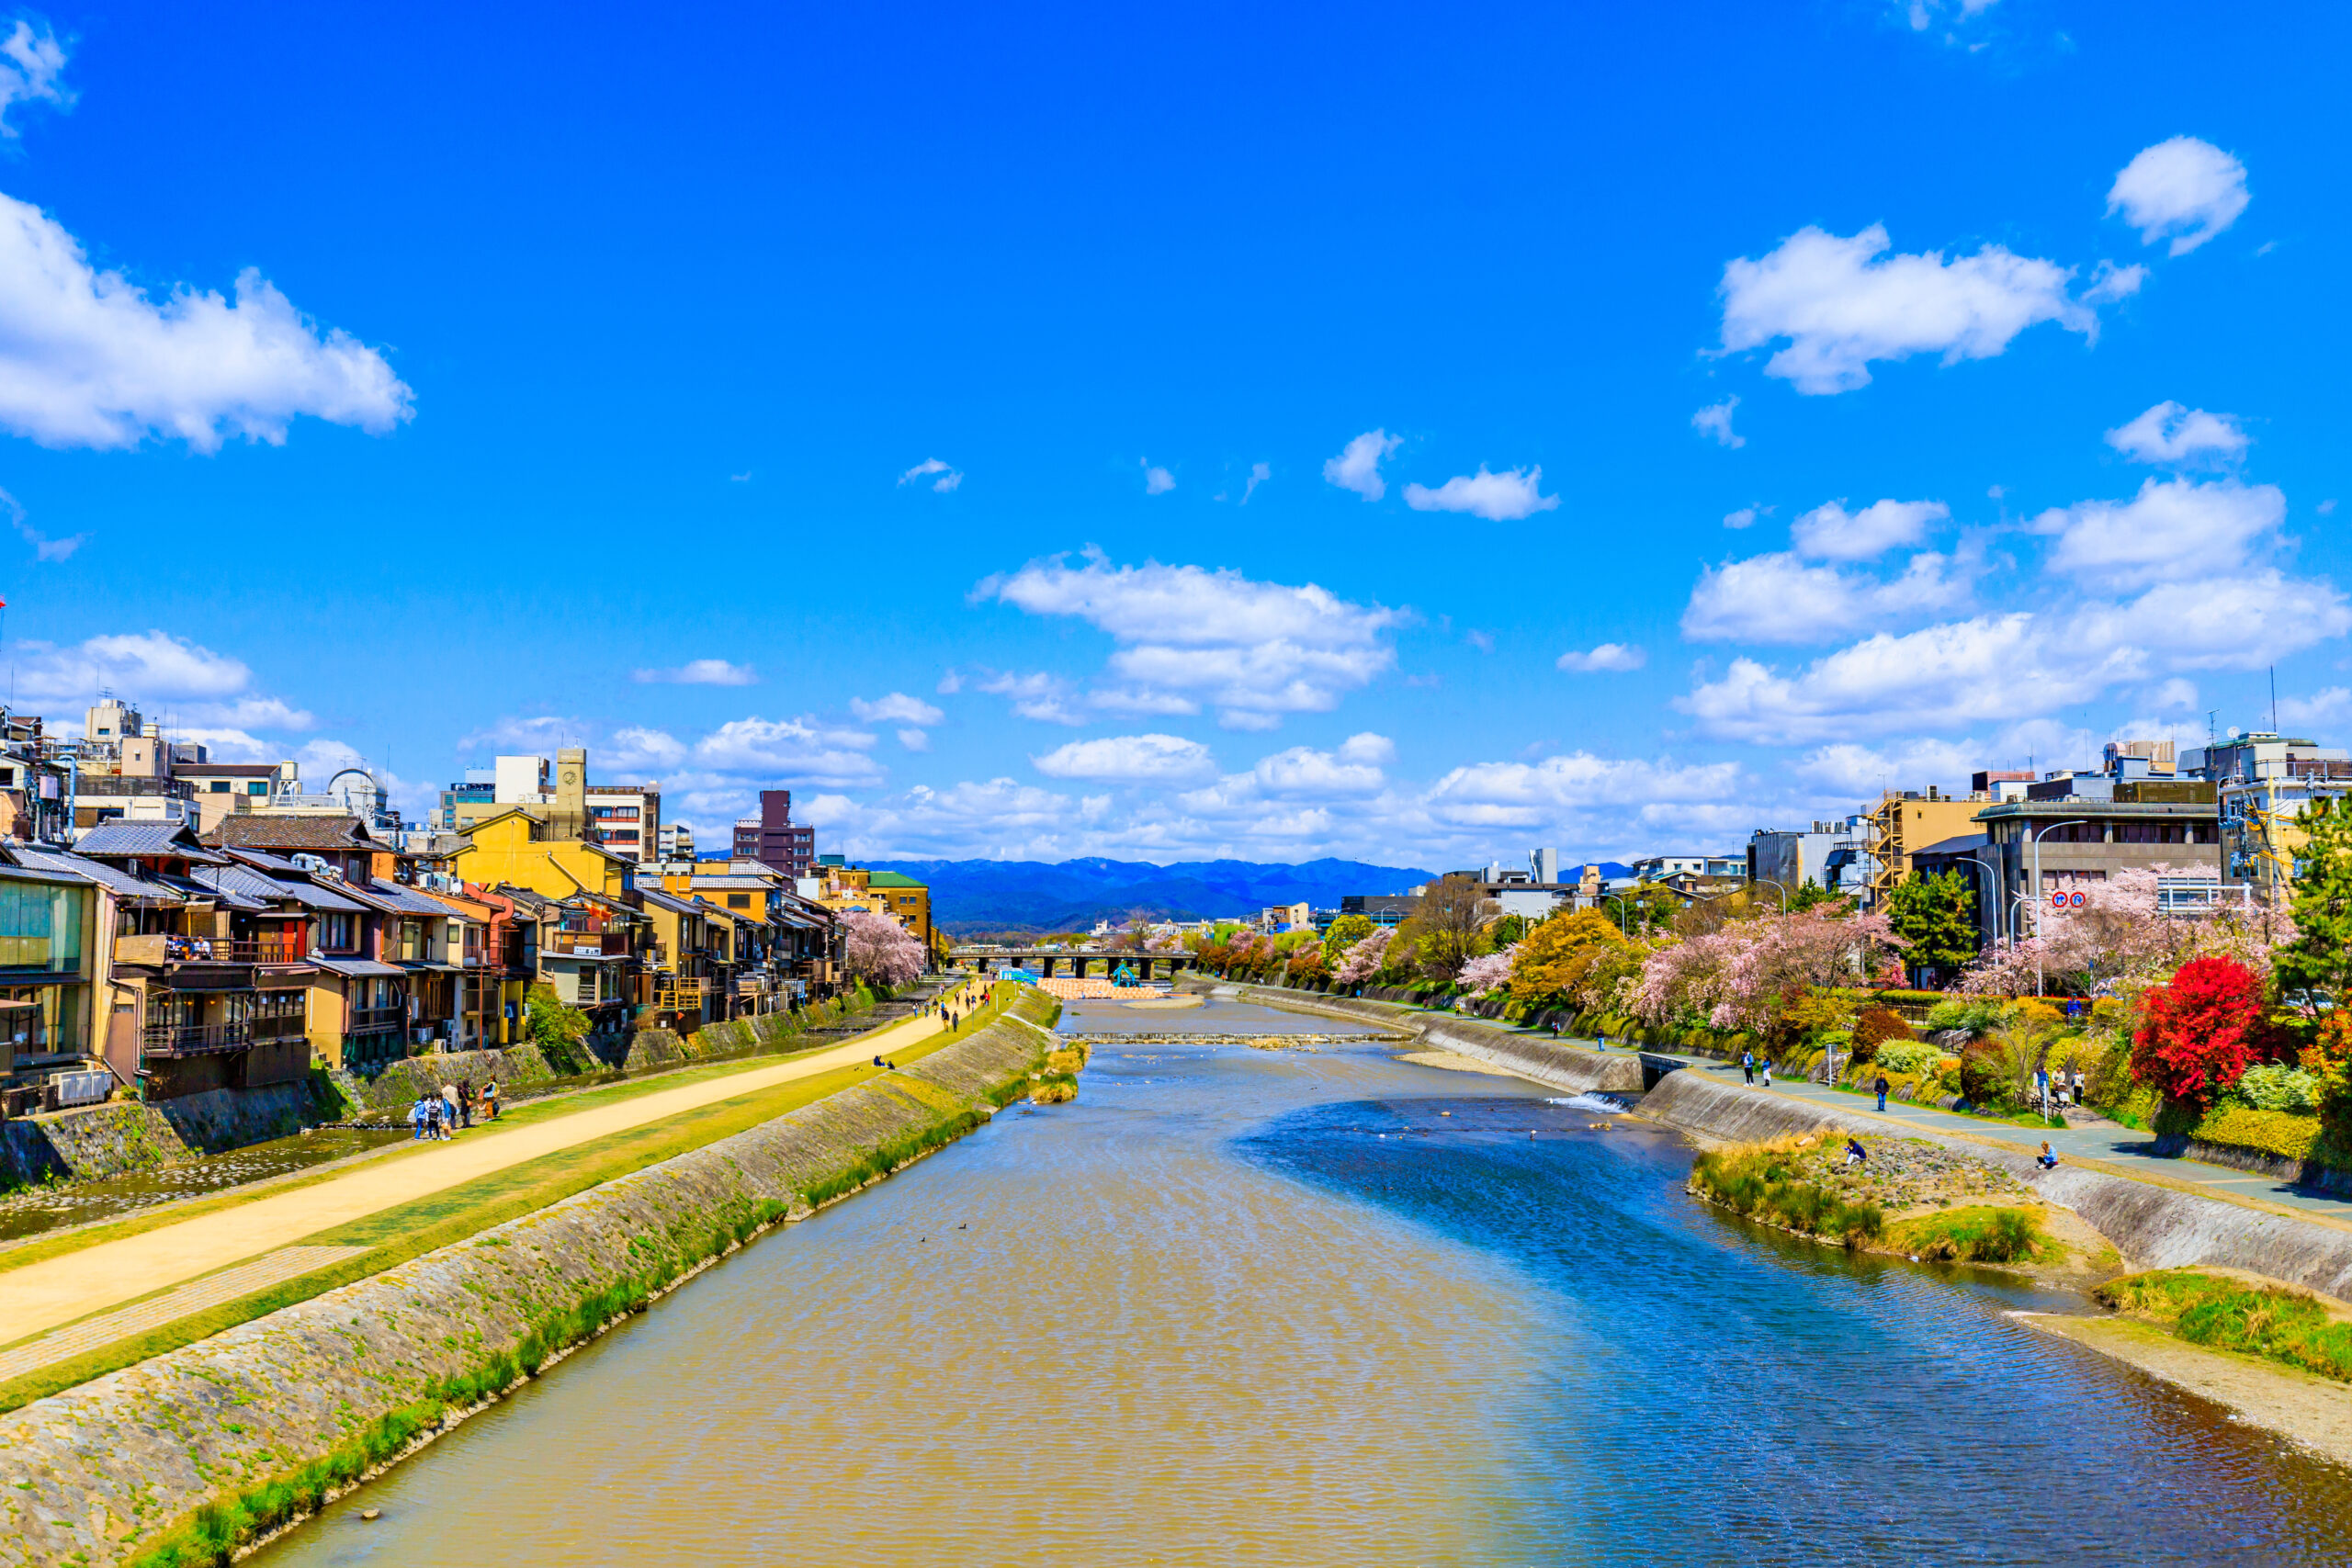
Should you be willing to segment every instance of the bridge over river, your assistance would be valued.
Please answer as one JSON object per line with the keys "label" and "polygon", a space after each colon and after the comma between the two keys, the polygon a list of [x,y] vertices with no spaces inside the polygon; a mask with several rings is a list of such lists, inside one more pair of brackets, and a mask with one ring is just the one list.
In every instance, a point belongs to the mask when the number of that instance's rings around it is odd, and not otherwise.
{"label": "bridge over river", "polygon": [[1047,978],[1059,974],[1082,978],[1093,972],[1109,978],[1122,964],[1127,964],[1140,980],[1150,981],[1159,973],[1171,977],[1188,959],[1183,953],[1148,953],[1104,949],[1014,949],[974,946],[952,949],[953,960],[971,965],[985,976],[1005,967],[1021,966]]}

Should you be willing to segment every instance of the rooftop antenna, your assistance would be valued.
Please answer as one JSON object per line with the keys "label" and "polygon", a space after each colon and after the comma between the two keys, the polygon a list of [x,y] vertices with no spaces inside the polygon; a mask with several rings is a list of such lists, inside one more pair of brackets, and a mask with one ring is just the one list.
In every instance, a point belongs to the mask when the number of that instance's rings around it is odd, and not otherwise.
{"label": "rooftop antenna", "polygon": [[2209,748],[2217,742],[2217,721],[2218,710],[2209,708],[2209,725],[2208,731]]}
{"label": "rooftop antenna", "polygon": [[2275,736],[2278,732],[2278,705],[2276,684],[2275,664],[2268,667],[2269,676],[2272,732]]}

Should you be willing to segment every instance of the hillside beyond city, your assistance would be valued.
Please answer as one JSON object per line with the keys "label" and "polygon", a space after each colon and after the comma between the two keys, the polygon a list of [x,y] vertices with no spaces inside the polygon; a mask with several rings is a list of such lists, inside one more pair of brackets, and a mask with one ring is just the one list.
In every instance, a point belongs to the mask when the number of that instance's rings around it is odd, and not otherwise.
{"label": "hillside beyond city", "polygon": [[1434,878],[1432,872],[1326,858],[1295,865],[1225,860],[1162,865],[1094,858],[1054,863],[985,860],[876,860],[871,865],[918,878],[931,888],[934,923],[954,935],[1023,934],[1088,929],[1100,919],[1123,919],[1137,913],[1163,919],[1194,919],[1254,914],[1271,905],[1304,901],[1318,908],[1336,908],[1344,895],[1396,895]]}

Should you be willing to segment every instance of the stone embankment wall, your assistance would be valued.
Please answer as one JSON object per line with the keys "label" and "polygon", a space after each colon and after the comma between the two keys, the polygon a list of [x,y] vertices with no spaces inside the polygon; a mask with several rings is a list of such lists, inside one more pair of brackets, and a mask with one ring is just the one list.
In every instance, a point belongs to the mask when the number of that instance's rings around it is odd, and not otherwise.
{"label": "stone embankment wall", "polygon": [[1193,982],[1190,987],[1215,989],[1250,1001],[1291,1010],[1380,1024],[1416,1035],[1423,1043],[1480,1060],[1571,1093],[1594,1092],[1640,1095],[1645,1077],[1637,1057],[1601,1053],[1490,1028],[1473,1021],[1430,1013],[1401,1013],[1375,1003],[1281,987]]}
{"label": "stone embankment wall", "polygon": [[374,1277],[0,1417],[1,1565],[209,1563],[242,1537],[274,1527],[436,1428],[451,1415],[536,1371],[545,1359],[776,1221],[796,1218],[983,1122],[1042,1062],[1056,1004],[1032,992],[1004,1019],[897,1072],[874,1077],[758,1127],[645,1169]]}
{"label": "stone embankment wall", "polygon": [[869,998],[854,997],[801,1010],[703,1026],[695,1035],[683,1038],[669,1029],[639,1028],[605,1054],[591,1056],[583,1047],[575,1061],[552,1061],[536,1046],[528,1043],[498,1049],[434,1054],[392,1061],[370,1078],[336,1074],[336,1084],[368,1118],[403,1115],[418,1098],[447,1084],[471,1081],[478,1090],[494,1078],[509,1104],[556,1089],[579,1077],[616,1070],[633,1073],[767,1051],[790,1050],[805,1032],[871,1010],[875,1005]]}
{"label": "stone embankment wall", "polygon": [[[2133,1269],[2216,1266],[2244,1269],[2341,1299],[2352,1299],[2352,1232],[2067,1163],[2043,1172],[2026,1150],[1995,1147],[1965,1137],[1910,1134],[2008,1170],[2050,1201],[2071,1209],[2114,1245]],[[1808,1132],[1851,1131],[1883,1136],[1885,1125],[1711,1077],[1698,1070],[1669,1073],[1642,1101],[1638,1113],[1710,1143],[1743,1143]]]}
{"label": "stone embankment wall", "polygon": [[152,1104],[124,1100],[0,1123],[0,1186],[21,1186],[51,1181],[107,1179],[193,1156],[290,1134],[323,1118],[309,1082],[299,1082],[253,1089],[219,1089]]}

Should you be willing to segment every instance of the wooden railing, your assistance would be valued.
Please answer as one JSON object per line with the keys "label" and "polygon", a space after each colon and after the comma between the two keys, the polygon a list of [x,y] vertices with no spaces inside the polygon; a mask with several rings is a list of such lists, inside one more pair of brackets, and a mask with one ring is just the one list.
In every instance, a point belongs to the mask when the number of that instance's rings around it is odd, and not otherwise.
{"label": "wooden railing", "polygon": [[246,1021],[206,1025],[149,1025],[142,1031],[141,1043],[144,1055],[169,1057],[187,1056],[244,1049],[254,1043],[252,1025]]}
{"label": "wooden railing", "polygon": [[169,964],[198,963],[241,964],[296,963],[305,957],[306,941],[301,935],[281,938],[234,939],[194,937],[167,933],[145,933],[118,936],[115,940],[115,963],[160,966]]}

